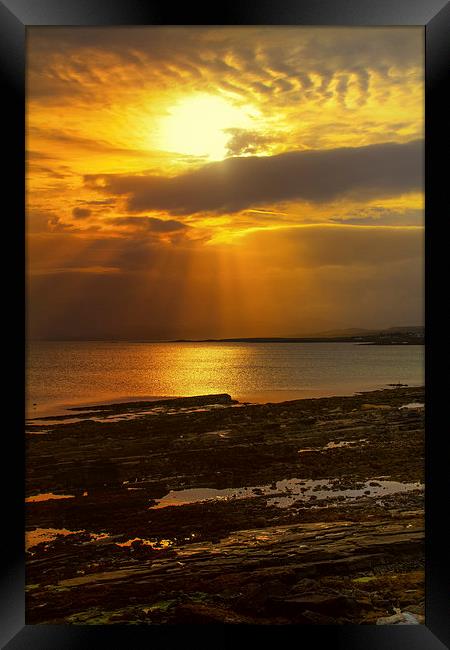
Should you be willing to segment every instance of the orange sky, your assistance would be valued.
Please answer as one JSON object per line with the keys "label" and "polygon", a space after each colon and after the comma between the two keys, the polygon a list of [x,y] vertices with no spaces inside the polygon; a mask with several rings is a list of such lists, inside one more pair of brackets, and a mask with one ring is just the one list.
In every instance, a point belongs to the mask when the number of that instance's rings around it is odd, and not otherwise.
{"label": "orange sky", "polygon": [[27,250],[29,335],[34,338],[137,338],[287,336],[340,327],[382,327],[423,323],[423,28],[206,27],[54,28],[28,28],[27,139]]}

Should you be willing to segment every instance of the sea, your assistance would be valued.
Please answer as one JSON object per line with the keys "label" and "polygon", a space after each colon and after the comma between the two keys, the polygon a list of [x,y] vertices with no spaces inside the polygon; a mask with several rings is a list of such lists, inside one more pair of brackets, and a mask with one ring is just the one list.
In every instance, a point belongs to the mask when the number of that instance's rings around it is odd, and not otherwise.
{"label": "sea", "polygon": [[227,393],[239,401],[264,403],[303,398],[354,394],[358,392],[386,388],[391,384],[424,385],[424,345],[363,345],[354,343],[234,342],[184,342],[170,343],[107,341],[62,342],[58,341],[28,341],[26,353],[26,417],[63,414],[68,407],[128,401],[152,400],[159,398]]}

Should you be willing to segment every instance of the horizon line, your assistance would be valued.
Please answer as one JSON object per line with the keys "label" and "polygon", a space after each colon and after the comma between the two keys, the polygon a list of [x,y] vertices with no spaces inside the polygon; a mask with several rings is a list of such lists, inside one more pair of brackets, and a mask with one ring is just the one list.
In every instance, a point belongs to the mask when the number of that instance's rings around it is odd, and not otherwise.
{"label": "horizon line", "polygon": [[[375,329],[363,328],[344,328],[333,333],[333,330],[305,334],[301,335],[279,336],[237,336],[215,337],[186,338],[182,337],[172,338],[119,337],[110,337],[106,336],[92,337],[41,337],[31,338],[26,337],[25,342],[80,342],[103,341],[132,342],[161,343],[196,342],[221,342],[244,341],[296,341],[315,338],[327,339],[342,338],[352,338],[386,332],[394,333],[396,330],[421,329],[425,330],[425,325],[411,325],[409,326],[395,326]],[[344,332],[351,330],[360,330],[352,334]],[[399,333],[407,333],[404,331]]]}

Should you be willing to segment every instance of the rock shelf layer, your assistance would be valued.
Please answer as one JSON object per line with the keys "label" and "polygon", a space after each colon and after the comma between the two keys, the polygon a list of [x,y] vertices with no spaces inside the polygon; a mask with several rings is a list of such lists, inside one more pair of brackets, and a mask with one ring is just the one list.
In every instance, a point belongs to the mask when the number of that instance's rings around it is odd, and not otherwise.
{"label": "rock shelf layer", "polygon": [[[393,388],[350,396],[299,400],[274,404],[238,405],[226,395],[154,402],[108,405],[103,421],[100,409],[77,410],[79,420],[27,425],[26,526],[29,539],[27,555],[27,623],[113,624],[220,623],[283,624],[373,623],[406,608],[421,620],[424,600],[423,545],[424,409],[400,408],[409,403],[424,403],[424,388]],[[170,494],[190,494],[191,490],[214,498],[170,501]],[[395,485],[398,489],[382,491],[385,485]]]}

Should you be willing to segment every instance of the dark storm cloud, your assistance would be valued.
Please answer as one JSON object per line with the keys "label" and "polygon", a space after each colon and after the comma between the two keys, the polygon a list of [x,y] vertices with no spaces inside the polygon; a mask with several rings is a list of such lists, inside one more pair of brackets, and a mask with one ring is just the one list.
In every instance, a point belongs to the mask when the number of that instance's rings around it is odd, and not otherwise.
{"label": "dark storm cloud", "polygon": [[86,185],[113,194],[127,194],[129,210],[163,210],[180,215],[207,212],[236,212],[255,205],[298,200],[324,202],[347,196],[366,199],[377,197],[395,196],[406,192],[423,190],[423,144],[421,140],[404,144],[386,143],[355,148],[343,148],[320,151],[294,151],[268,157],[252,157],[232,158],[212,163],[190,172],[174,177],[167,177],[152,175],[85,175]]}
{"label": "dark storm cloud", "polygon": [[88,218],[91,214],[91,210],[87,208],[74,207],[72,211],[72,216],[76,219],[83,219]]}
{"label": "dark storm cloud", "polygon": [[188,226],[180,221],[172,220],[164,220],[152,217],[139,217],[129,216],[127,217],[120,217],[109,219],[108,223],[120,226],[134,226],[138,228],[142,228],[155,233],[170,233],[186,229]]}
{"label": "dark storm cloud", "polygon": [[104,199],[102,200],[80,200],[79,203],[84,205],[97,206],[103,207],[106,206],[111,206],[115,204],[115,200],[113,199]]}

